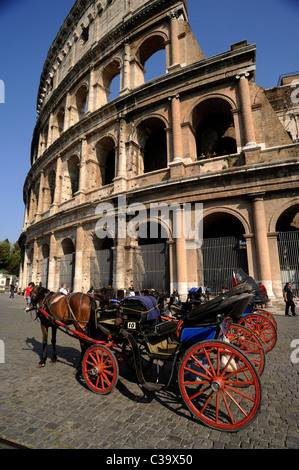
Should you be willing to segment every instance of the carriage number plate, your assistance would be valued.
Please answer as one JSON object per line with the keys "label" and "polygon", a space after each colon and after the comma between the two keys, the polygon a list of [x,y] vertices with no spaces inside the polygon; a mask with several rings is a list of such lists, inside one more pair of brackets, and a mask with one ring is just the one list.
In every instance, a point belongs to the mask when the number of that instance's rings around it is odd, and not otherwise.
{"label": "carriage number plate", "polygon": [[128,329],[136,329],[136,322],[128,322],[127,325]]}

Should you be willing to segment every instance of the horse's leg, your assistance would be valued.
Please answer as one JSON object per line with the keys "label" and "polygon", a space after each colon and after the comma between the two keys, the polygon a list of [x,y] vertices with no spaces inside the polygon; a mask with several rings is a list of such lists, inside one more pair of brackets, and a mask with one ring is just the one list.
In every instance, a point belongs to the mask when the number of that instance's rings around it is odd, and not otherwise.
{"label": "horse's leg", "polygon": [[56,345],[56,341],[57,329],[55,326],[52,326],[52,335],[51,344],[52,342],[53,355],[51,361],[54,363],[58,362],[57,361]]}
{"label": "horse's leg", "polygon": [[42,353],[42,357],[39,363],[39,365],[40,367],[44,367],[46,363],[47,357],[47,352],[48,334],[48,327],[47,327],[42,323],[41,322],[42,336],[43,334],[42,345],[43,346]]}

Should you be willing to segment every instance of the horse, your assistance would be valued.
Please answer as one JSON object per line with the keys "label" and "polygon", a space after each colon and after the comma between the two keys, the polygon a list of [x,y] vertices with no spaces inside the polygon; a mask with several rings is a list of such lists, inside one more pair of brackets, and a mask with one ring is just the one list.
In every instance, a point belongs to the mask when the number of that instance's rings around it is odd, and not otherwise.
{"label": "horse", "polygon": [[[66,325],[73,325],[76,330],[82,332],[88,336],[92,337],[95,332],[95,311],[97,307],[96,299],[87,294],[78,292],[67,295],[51,291],[43,287],[41,283],[37,286],[34,286],[31,292],[31,309],[37,308],[37,315],[40,319],[43,338],[42,343],[43,346],[41,359],[39,363],[39,367],[45,367],[47,358],[48,330],[50,326],[52,329],[52,337],[51,341],[53,349],[53,354],[52,361],[54,364],[57,360],[56,345],[56,338],[57,328],[53,320],[58,320]],[[86,346],[84,342],[80,340],[81,350],[81,359],[82,359]],[[43,309],[52,317],[48,320],[38,309]]]}

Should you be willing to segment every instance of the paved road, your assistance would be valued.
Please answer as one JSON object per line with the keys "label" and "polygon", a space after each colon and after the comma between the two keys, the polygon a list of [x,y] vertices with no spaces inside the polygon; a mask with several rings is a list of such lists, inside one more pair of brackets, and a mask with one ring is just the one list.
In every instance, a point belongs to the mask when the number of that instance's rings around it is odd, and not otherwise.
{"label": "paved road", "polygon": [[[156,453],[161,449],[174,449],[184,451],[199,449],[298,449],[299,397],[299,350],[291,347],[292,340],[296,340],[299,349],[299,318],[276,315],[278,326],[278,340],[274,349],[267,354],[265,370],[261,378],[263,389],[263,399],[260,413],[253,423],[237,433],[224,433],[205,427],[192,417],[181,400],[176,382],[172,384],[169,390],[145,395],[136,383],[134,375],[120,367],[120,380],[110,395],[100,397],[88,390],[82,380],[74,374],[80,355],[79,342],[59,331],[57,337],[58,363],[54,365],[49,362],[41,369],[37,367],[41,351],[41,335],[40,324],[24,312],[24,300],[20,297],[10,301],[7,294],[0,294],[0,339],[4,342],[5,350],[4,362],[0,363],[0,438],[36,449],[108,449],[112,452],[117,450],[150,449]],[[292,351],[295,361],[291,360]]]}

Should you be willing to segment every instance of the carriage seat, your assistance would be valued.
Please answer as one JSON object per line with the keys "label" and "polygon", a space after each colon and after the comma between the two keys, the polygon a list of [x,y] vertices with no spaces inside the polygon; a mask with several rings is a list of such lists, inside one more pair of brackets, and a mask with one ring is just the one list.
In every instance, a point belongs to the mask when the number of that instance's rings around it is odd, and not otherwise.
{"label": "carriage seat", "polygon": [[110,308],[102,309],[100,308],[96,310],[97,325],[105,334],[110,335],[112,335],[116,333],[118,328],[117,329],[116,322],[117,312],[117,308]]}

